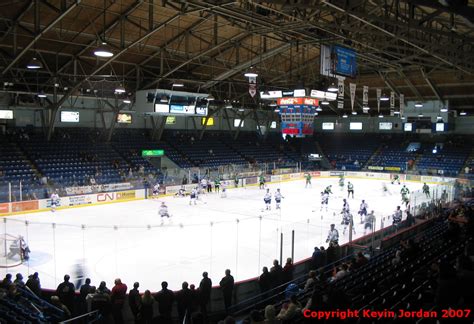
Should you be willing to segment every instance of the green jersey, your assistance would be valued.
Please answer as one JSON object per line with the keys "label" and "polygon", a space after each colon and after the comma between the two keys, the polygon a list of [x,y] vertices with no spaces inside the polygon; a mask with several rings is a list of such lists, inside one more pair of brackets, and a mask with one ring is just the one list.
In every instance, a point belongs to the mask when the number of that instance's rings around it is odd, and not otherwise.
{"label": "green jersey", "polygon": [[306,176],[306,181],[310,181],[311,180],[311,176],[312,175],[308,174]]}
{"label": "green jersey", "polygon": [[350,191],[354,189],[352,188],[354,188],[352,183],[351,183],[349,184],[348,185],[348,190],[350,190]]}

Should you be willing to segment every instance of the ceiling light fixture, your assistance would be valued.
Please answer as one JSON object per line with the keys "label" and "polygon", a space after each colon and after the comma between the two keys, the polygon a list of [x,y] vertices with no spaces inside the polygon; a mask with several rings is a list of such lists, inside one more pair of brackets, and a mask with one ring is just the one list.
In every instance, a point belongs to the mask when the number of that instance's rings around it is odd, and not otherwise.
{"label": "ceiling light fixture", "polygon": [[468,114],[464,111],[462,111],[458,114],[461,116],[465,116]]}
{"label": "ceiling light fixture", "polygon": [[379,118],[383,118],[384,117],[382,113],[380,113],[378,117]]}
{"label": "ceiling light fixture", "polygon": [[254,78],[258,77],[258,74],[256,70],[252,65],[248,71],[244,73],[244,76],[248,78]]}
{"label": "ceiling light fixture", "polygon": [[130,97],[129,99],[128,97],[124,99],[123,102],[123,103],[127,104],[131,104],[131,102]]}
{"label": "ceiling light fixture", "polygon": [[47,96],[42,89],[38,94],[37,96],[40,98],[46,98]]}
{"label": "ceiling light fixture", "polygon": [[28,63],[26,67],[29,69],[41,69],[43,66],[41,62],[35,57],[33,57],[31,61]]}
{"label": "ceiling light fixture", "polygon": [[420,102],[418,102],[414,104],[414,107],[417,108],[422,108],[423,106],[424,105]]}
{"label": "ceiling light fixture", "polygon": [[380,98],[380,101],[389,101],[390,98],[389,98],[384,92]]}
{"label": "ceiling light fixture", "polygon": [[444,112],[442,113],[448,112],[448,108],[446,107],[442,107],[440,110],[440,112]]}
{"label": "ceiling light fixture", "polygon": [[315,110],[318,112],[321,112],[322,110],[322,108],[318,106]]}
{"label": "ceiling light fixture", "polygon": [[348,115],[344,113],[342,116],[342,118],[348,118]]}
{"label": "ceiling light fixture", "polygon": [[184,84],[179,82],[174,82],[172,85],[172,87],[184,87]]}
{"label": "ceiling light fixture", "polygon": [[418,117],[420,118],[424,116],[422,112],[419,112]]}
{"label": "ceiling light fixture", "polygon": [[115,87],[115,93],[118,94],[122,94],[126,92],[126,90],[121,83],[116,89]]}
{"label": "ceiling light fixture", "polygon": [[357,112],[356,111],[352,111],[352,115],[357,115]]}
{"label": "ceiling light fixture", "polygon": [[338,91],[338,87],[336,86],[334,82],[332,83],[331,83],[327,89],[327,91],[332,92],[336,92]]}
{"label": "ceiling light fixture", "polygon": [[325,100],[323,100],[322,102],[321,100],[321,105],[329,105],[330,104],[329,101]]}
{"label": "ceiling light fixture", "polygon": [[100,44],[94,51],[94,55],[98,57],[107,58],[109,58],[113,56],[114,55],[109,46],[105,42],[101,42],[101,46]]}

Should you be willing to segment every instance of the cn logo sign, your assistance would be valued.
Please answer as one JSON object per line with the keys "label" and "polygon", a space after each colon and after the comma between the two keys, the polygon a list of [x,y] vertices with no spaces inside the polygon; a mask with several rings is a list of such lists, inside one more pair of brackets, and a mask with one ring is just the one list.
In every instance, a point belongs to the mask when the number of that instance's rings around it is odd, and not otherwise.
{"label": "cn logo sign", "polygon": [[113,193],[99,193],[101,194],[97,194],[97,201],[100,202],[112,201],[115,200],[115,194]]}

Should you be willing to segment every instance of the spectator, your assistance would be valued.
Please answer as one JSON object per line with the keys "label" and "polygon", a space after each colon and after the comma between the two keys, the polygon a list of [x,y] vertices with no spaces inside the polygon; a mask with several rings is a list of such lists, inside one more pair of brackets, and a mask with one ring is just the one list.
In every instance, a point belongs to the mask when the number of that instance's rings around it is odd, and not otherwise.
{"label": "spectator", "polygon": [[204,318],[208,317],[207,316],[207,304],[209,303],[210,299],[212,284],[212,282],[210,278],[208,278],[208,274],[207,272],[203,272],[202,277],[203,275],[203,278],[200,283],[199,288],[199,298],[200,308]]}
{"label": "spectator", "polygon": [[56,293],[59,298],[59,299],[68,309],[71,313],[74,313],[74,304],[75,292],[75,288],[73,284],[69,282],[70,278],[69,274],[64,276],[64,281],[60,284],[58,286],[56,290]]}
{"label": "spectator", "polygon": [[123,316],[122,311],[125,300],[127,290],[127,286],[121,282],[121,278],[120,280],[119,278],[115,280],[115,286],[113,287],[111,295],[112,311],[115,323],[120,324],[124,322],[123,320]]}
{"label": "spectator", "polygon": [[357,269],[358,268],[361,267],[368,263],[368,259],[364,256],[362,252],[358,252],[356,262],[355,264]]}
{"label": "spectator", "polygon": [[92,310],[98,310],[105,323],[109,320],[111,305],[110,290],[106,286],[106,282],[102,281],[96,291],[92,296],[91,307]]}
{"label": "spectator", "polygon": [[226,313],[229,313],[229,309],[231,305],[234,285],[234,279],[229,269],[225,269],[225,276],[221,279],[220,283],[220,287],[222,290],[223,294]]}
{"label": "spectator", "polygon": [[87,312],[91,312],[92,310],[92,302],[93,298],[96,293],[96,287],[94,286],[90,286],[89,292],[86,296],[85,298],[86,308]]}
{"label": "spectator", "polygon": [[294,267],[291,258],[287,258],[287,260],[285,266],[284,266],[282,275],[283,279],[283,283],[286,283],[292,280],[293,278]]}
{"label": "spectator", "polygon": [[178,310],[179,322],[183,323],[186,314],[187,312],[189,317],[191,315],[192,301],[192,295],[190,289],[188,288],[188,284],[186,281],[182,283],[182,288],[176,295],[177,306]]}
{"label": "spectator", "polygon": [[275,307],[272,305],[267,305],[264,311],[265,319],[264,323],[267,324],[275,324],[280,322],[276,319],[276,314]]}
{"label": "spectator", "polygon": [[129,292],[128,303],[134,318],[135,323],[140,323],[139,314],[141,306],[141,299],[138,288],[139,288],[139,283],[135,282],[132,289]]}
{"label": "spectator", "polygon": [[314,270],[318,269],[323,266],[323,262],[322,261],[323,255],[322,251],[323,247],[319,248],[318,247],[314,247],[314,251],[312,255],[312,261],[311,259],[312,269]]}
{"label": "spectator", "polygon": [[334,272],[333,279],[331,280],[335,281],[339,280],[346,276],[348,273],[348,265],[344,263],[343,265],[338,268],[337,271],[335,267]]}
{"label": "spectator", "polygon": [[155,296],[155,300],[158,302],[158,306],[161,318],[166,322],[171,321],[171,314],[174,301],[175,297],[173,292],[166,287],[168,287],[168,283],[164,280],[161,284],[162,290],[158,292]]}
{"label": "spectator", "polygon": [[23,277],[21,273],[17,273],[16,276],[16,278],[13,283],[17,286],[24,287],[25,285],[24,280],[23,282]]}
{"label": "spectator", "polygon": [[[191,311],[190,315],[195,312],[199,309],[199,293],[194,284],[191,284],[189,287],[191,294]],[[191,316],[187,317],[190,318]]]}
{"label": "spectator", "polygon": [[105,293],[109,295],[111,294],[111,291],[106,287],[106,283],[105,281],[101,281],[101,282],[98,288],[97,287],[97,292],[101,293]]}
{"label": "spectator", "polygon": [[263,298],[266,298],[267,296],[266,292],[270,290],[272,287],[272,283],[271,276],[269,272],[267,267],[263,267],[262,272],[262,273],[259,278],[259,284],[261,293],[264,294]]}
{"label": "spectator", "polygon": [[58,296],[52,296],[50,300],[52,305],[53,305],[63,311],[65,315],[65,318],[70,318],[71,316],[71,312],[66,305],[63,304]]}
{"label": "spectator", "polygon": [[40,297],[41,295],[41,287],[40,280],[38,274],[38,272],[33,273],[35,274],[30,275],[26,283],[26,285],[36,296]]}
{"label": "spectator", "polygon": [[316,276],[316,271],[312,270],[310,272],[309,270],[308,278],[305,284],[304,289],[305,292],[308,292],[312,290],[316,284],[317,279]]}
{"label": "spectator", "polygon": [[300,312],[302,307],[301,305],[297,299],[296,295],[292,295],[290,298],[289,303],[283,305],[281,310],[277,317],[278,320],[287,321],[292,321],[297,317]]}
{"label": "spectator", "polygon": [[273,285],[276,287],[280,286],[283,282],[283,270],[281,266],[279,264],[278,260],[274,260],[273,262],[273,266],[270,270],[270,272],[272,280]]}
{"label": "spectator", "polygon": [[397,250],[395,254],[394,260],[393,258],[392,261],[392,265],[396,265],[396,264],[400,263],[401,259],[401,251],[399,250]]}
{"label": "spectator", "polygon": [[154,300],[149,290],[146,290],[144,294],[141,299],[141,308],[140,313],[142,321],[143,324],[151,324],[153,319],[153,306]]}
{"label": "spectator", "polygon": [[90,278],[86,278],[85,282],[80,288],[80,295],[81,301],[84,301],[84,303],[87,296],[90,292],[91,291],[91,287],[90,282],[91,284],[91,280]]}
{"label": "spectator", "polygon": [[12,275],[8,273],[7,273],[2,281],[0,285],[0,289],[1,288],[8,290],[9,286],[12,285],[12,279],[11,281]]}

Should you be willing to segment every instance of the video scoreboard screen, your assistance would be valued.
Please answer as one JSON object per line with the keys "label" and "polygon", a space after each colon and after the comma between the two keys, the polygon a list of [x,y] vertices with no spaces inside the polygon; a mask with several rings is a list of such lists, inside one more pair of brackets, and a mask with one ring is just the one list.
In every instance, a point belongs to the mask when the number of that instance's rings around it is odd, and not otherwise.
{"label": "video scoreboard screen", "polygon": [[209,102],[204,96],[200,97],[195,95],[191,95],[181,94],[177,95],[172,93],[164,93],[157,92],[154,98],[154,112],[157,113],[167,115],[199,116],[207,116],[208,112],[208,108]]}

